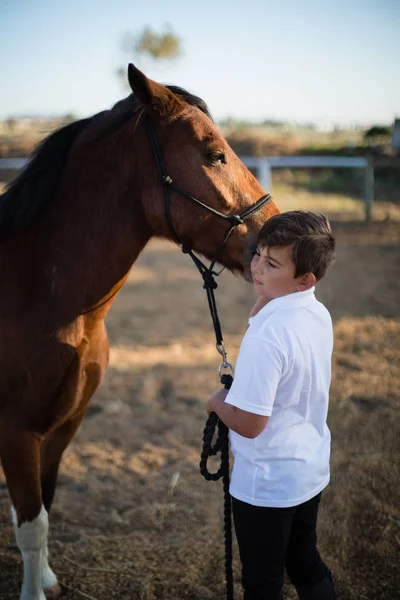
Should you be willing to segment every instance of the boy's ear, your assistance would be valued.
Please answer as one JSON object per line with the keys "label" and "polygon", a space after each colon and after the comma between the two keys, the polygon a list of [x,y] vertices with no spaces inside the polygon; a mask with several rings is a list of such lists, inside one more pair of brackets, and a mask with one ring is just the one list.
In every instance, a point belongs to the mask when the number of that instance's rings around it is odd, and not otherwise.
{"label": "boy's ear", "polygon": [[314,274],[310,272],[305,274],[301,276],[299,276],[297,283],[297,291],[305,291],[309,289],[314,286],[315,286],[316,282],[316,278]]}

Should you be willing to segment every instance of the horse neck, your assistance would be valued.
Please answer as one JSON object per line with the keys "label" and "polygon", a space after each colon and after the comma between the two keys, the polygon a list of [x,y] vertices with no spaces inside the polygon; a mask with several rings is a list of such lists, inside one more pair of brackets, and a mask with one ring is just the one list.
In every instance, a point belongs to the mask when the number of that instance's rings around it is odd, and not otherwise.
{"label": "horse neck", "polygon": [[[72,319],[91,307],[99,305],[123,284],[132,266],[153,233],[145,218],[142,206],[143,186],[142,182],[142,171],[148,162],[141,151],[142,139],[135,134],[127,156],[117,150],[126,147],[126,141],[118,140],[118,135],[92,139],[90,135],[72,148],[57,195],[52,205],[31,234],[31,273],[36,272],[36,280],[41,282],[39,294],[46,299],[45,305],[57,307],[63,314],[56,317],[57,322]],[[148,173],[144,171],[143,176],[148,177]],[[66,307],[69,313],[64,315]]]}

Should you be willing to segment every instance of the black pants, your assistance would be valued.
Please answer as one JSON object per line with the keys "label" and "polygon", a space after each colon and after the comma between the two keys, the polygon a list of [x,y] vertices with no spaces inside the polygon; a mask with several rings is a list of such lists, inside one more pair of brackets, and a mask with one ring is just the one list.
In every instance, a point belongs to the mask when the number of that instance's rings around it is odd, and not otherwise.
{"label": "black pants", "polygon": [[291,582],[295,585],[300,598],[307,600],[329,600],[335,597],[330,571],[321,559],[316,546],[317,539],[316,532],[317,515],[321,494],[298,506],[289,508],[270,508],[253,506],[233,498],[232,499],[234,521],[242,565],[242,583],[244,590],[244,600],[281,600],[285,566]]}

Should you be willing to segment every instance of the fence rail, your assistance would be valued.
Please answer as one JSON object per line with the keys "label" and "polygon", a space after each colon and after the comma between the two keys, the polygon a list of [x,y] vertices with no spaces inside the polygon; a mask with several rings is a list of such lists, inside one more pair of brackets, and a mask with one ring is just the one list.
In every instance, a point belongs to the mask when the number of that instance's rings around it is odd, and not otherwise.
{"label": "fence rail", "polygon": [[364,207],[366,220],[371,220],[372,210],[372,206],[374,198],[374,168],[372,159],[363,157],[323,156],[289,156],[267,157],[240,156],[240,158],[248,168],[257,169],[257,177],[264,190],[271,191],[272,183],[271,172],[272,168],[361,168],[365,170],[364,181]]}
{"label": "fence rail", "polygon": [[17,170],[23,168],[28,161],[28,159],[26,158],[0,158],[0,169],[8,170]]}
{"label": "fence rail", "polygon": [[[366,220],[371,220],[372,206],[374,198],[374,168],[372,159],[363,157],[321,156],[288,156],[266,157],[240,156],[240,158],[247,167],[257,170],[257,177],[261,185],[265,191],[271,191],[272,183],[271,172],[272,168],[359,168],[364,169],[365,173],[364,178],[364,198],[365,216]],[[9,170],[18,170],[24,167],[28,160],[27,158],[4,158],[0,160],[0,169]]]}

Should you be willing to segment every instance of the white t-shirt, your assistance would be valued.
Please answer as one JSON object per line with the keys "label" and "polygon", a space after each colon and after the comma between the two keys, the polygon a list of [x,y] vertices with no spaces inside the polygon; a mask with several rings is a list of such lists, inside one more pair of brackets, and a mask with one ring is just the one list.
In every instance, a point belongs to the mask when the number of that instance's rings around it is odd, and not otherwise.
{"label": "white t-shirt", "polygon": [[256,414],[269,416],[268,423],[262,433],[254,439],[248,439],[230,430],[231,450],[234,456],[234,464],[231,477],[230,492],[233,497],[255,506],[278,507],[284,508],[298,505],[312,498],[326,487],[329,481],[330,433],[326,423],[331,375],[331,360],[333,344],[332,322],[328,310],[316,299],[313,288],[304,292],[297,292],[272,300],[248,321],[250,325],[242,341],[236,366],[234,381],[225,401],[243,410]]}

